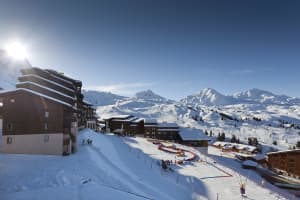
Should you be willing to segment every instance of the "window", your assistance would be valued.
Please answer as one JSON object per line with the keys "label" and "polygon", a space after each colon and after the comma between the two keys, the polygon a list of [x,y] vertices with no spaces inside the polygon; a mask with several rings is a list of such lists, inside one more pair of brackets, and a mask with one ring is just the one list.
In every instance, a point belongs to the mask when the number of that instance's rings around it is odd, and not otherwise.
{"label": "window", "polygon": [[7,137],[7,144],[12,144],[12,137]]}
{"label": "window", "polygon": [[45,118],[48,118],[49,116],[49,112],[46,111],[45,114]]}
{"label": "window", "polygon": [[0,107],[3,107],[4,106],[3,99],[4,98],[0,98]]}
{"label": "window", "polygon": [[13,99],[10,99],[11,104],[12,103],[15,103],[15,99],[11,98]]}
{"label": "window", "polygon": [[12,123],[8,123],[7,126],[8,131],[12,131],[13,129],[13,124]]}
{"label": "window", "polygon": [[48,143],[50,139],[49,135],[44,135],[44,143]]}
{"label": "window", "polygon": [[47,130],[48,130],[48,125],[47,121],[44,125],[44,129]]}

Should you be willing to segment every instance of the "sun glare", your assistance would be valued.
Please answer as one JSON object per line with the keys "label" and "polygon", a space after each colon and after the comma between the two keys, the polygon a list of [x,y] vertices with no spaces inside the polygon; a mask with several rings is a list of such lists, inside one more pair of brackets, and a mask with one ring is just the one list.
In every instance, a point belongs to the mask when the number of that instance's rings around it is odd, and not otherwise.
{"label": "sun glare", "polygon": [[9,56],[10,56],[16,59],[25,59],[27,56],[26,48],[21,44],[17,42],[14,42],[12,43],[8,45],[7,44],[6,50]]}

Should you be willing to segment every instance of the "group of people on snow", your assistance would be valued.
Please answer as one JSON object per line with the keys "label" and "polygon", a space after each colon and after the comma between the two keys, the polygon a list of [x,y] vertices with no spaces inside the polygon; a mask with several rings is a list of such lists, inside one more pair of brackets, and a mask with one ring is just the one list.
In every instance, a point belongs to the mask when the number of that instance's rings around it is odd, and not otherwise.
{"label": "group of people on snow", "polygon": [[85,139],[82,139],[82,145],[86,144],[85,143],[86,141],[88,145],[91,145],[93,141],[94,140],[92,140],[88,138],[85,142]]}

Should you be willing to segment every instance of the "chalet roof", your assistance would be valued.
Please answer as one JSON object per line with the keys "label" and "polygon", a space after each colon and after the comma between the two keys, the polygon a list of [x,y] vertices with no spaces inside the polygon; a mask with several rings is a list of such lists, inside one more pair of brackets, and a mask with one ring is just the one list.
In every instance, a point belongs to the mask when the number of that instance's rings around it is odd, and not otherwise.
{"label": "chalet roof", "polygon": [[112,116],[104,118],[103,117],[104,120],[119,119],[126,119],[130,117],[134,117],[131,115],[114,115],[116,116]]}
{"label": "chalet roof", "polygon": [[300,155],[300,149],[295,149],[297,150],[286,150],[274,152],[267,153],[267,155],[281,154],[292,153],[299,153]]}
{"label": "chalet roof", "polygon": [[226,148],[233,148],[233,147],[237,149],[242,150],[249,152],[252,152],[257,149],[257,147],[249,145],[243,144],[239,144],[235,143],[225,142],[218,141],[216,142],[212,145],[219,146]]}
{"label": "chalet roof", "polygon": [[157,120],[152,118],[144,118],[144,123],[147,124],[147,123],[152,124],[157,123]]}
{"label": "chalet roof", "polygon": [[179,133],[180,136],[183,141],[203,141],[201,140],[207,141],[212,140],[207,136],[206,136],[202,130],[190,129],[181,129]]}
{"label": "chalet roof", "polygon": [[30,93],[44,98],[55,102],[66,106],[69,107],[70,107],[75,110],[77,110],[74,106],[70,104],[60,100],[43,94],[35,91],[24,88],[16,88],[18,89],[11,90],[1,91],[0,94],[4,94],[14,92],[22,91]]}
{"label": "chalet roof", "polygon": [[138,118],[132,121],[134,123],[138,123],[145,120],[142,118]]}
{"label": "chalet roof", "polygon": [[132,116],[130,116],[130,117],[122,119],[117,118],[113,118],[112,121],[125,122],[132,122],[138,119],[139,119],[139,118]]}
{"label": "chalet roof", "polygon": [[84,104],[92,106],[93,104],[87,101],[88,100],[83,100],[83,102]]}
{"label": "chalet roof", "polygon": [[160,128],[179,128],[179,126],[175,123],[159,123],[158,126]]}

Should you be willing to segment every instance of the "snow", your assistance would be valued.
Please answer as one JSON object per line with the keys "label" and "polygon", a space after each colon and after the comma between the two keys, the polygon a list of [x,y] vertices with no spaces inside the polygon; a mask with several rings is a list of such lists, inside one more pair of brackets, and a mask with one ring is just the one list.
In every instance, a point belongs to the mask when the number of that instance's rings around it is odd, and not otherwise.
{"label": "snow", "polygon": [[204,131],[199,130],[189,129],[185,129],[181,128],[179,134],[182,139],[182,140],[186,141],[193,140],[210,140],[212,139],[208,137],[202,132]]}
{"label": "snow", "polygon": [[249,145],[241,144],[226,142],[222,142],[218,141],[216,142],[212,145],[217,146],[218,146],[229,149],[234,147],[239,150],[244,150],[250,152],[252,152],[257,149],[257,147]]}
{"label": "snow", "polygon": [[[204,156],[195,149],[181,145],[177,146],[197,153],[200,159],[208,161],[198,162],[187,162],[182,165],[172,165],[174,172],[165,172],[156,164],[162,159],[174,160],[174,154],[163,152],[155,145],[143,138],[118,137],[111,134],[105,135],[86,129],[79,133],[78,146],[78,152],[69,156],[51,156],[29,155],[0,154],[0,186],[1,200],[63,199],[97,199],[101,196],[101,199],[158,199],[162,200],[203,199],[215,199],[218,192],[219,199],[240,200],[238,180],[242,177],[244,179],[248,178],[246,192],[248,198],[262,200],[285,199],[279,192],[285,194],[282,190],[273,188],[268,183],[264,188],[257,184],[262,179],[253,172],[248,172],[241,168],[240,164],[227,158],[219,156],[219,149],[210,148],[208,157]],[[82,145],[80,140],[89,138],[93,140],[93,145]]]}
{"label": "snow", "polygon": [[101,92],[97,91],[87,90],[84,89],[82,92],[84,96],[85,99],[92,104],[96,106],[101,106],[114,104],[118,101],[127,99],[127,97],[122,96],[113,94],[109,92]]}
{"label": "snow", "polygon": [[[230,97],[230,101],[226,100],[227,104],[217,104],[209,103],[208,105],[204,104],[202,100],[193,100],[194,97],[188,97],[184,100],[177,102],[170,103],[149,101],[144,99],[130,98],[119,101],[113,105],[99,106],[96,111],[101,118],[117,115],[130,115],[145,119],[149,118],[154,119],[159,123],[164,122],[170,122],[178,124],[180,127],[211,131],[214,139],[220,133],[224,132],[229,140],[233,134],[242,142],[247,143],[249,137],[256,137],[261,144],[266,147],[281,149],[283,150],[295,146],[299,138],[300,129],[291,126],[293,124],[300,127],[300,106],[299,99],[285,96],[273,94],[275,101],[265,101],[260,96],[269,96],[273,93],[251,89],[246,95],[238,94],[223,96]],[[225,113],[237,120],[222,120],[220,113]],[[281,123],[280,120],[288,121],[289,126],[280,127]],[[209,96],[216,90],[210,89],[206,89],[205,92]],[[261,121],[257,121],[252,118],[261,118]],[[277,141],[277,146],[273,145],[273,141]],[[221,97],[218,101],[223,101]]]}
{"label": "snow", "polygon": [[250,160],[247,160],[241,163],[245,166],[253,167],[257,167],[259,165],[255,162]]}
{"label": "snow", "polygon": [[145,90],[147,91],[142,91],[135,94],[133,98],[134,98],[142,100],[158,102],[165,102],[165,103],[169,102],[170,103],[174,101],[170,100],[169,100],[161,96],[156,94],[153,91],[149,90]]}

